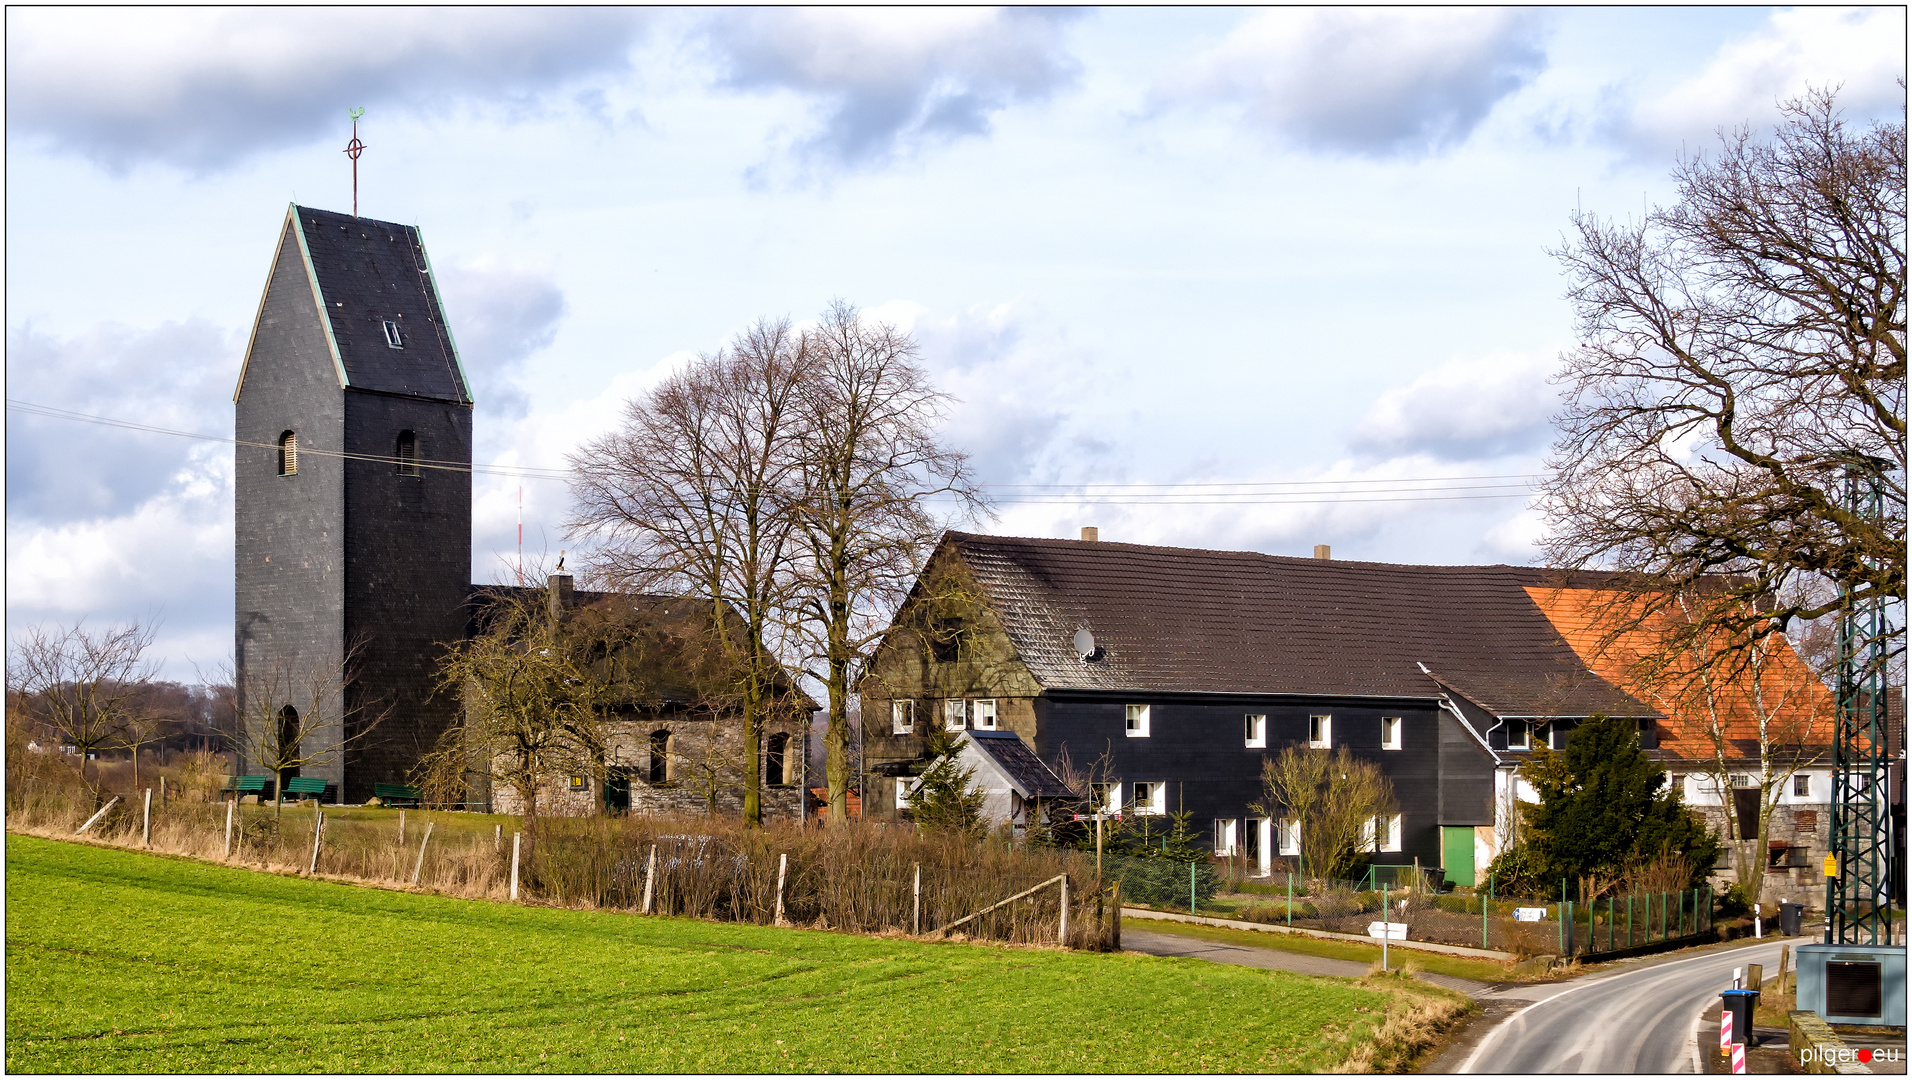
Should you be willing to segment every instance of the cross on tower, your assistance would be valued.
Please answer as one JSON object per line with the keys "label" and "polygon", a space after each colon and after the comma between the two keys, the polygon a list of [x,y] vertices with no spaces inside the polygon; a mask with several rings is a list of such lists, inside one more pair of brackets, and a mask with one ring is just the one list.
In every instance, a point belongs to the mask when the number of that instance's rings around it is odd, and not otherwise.
{"label": "cross on tower", "polygon": [[353,189],[353,216],[358,217],[358,171],[357,166],[359,157],[366,147],[358,137],[357,125],[365,110],[361,107],[349,110],[353,125],[352,137],[344,151],[352,163]]}

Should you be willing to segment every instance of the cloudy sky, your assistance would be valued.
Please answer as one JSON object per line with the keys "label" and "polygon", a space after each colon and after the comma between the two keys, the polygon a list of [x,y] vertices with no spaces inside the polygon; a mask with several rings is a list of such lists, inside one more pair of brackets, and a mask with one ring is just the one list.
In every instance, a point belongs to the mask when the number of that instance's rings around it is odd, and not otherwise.
{"label": "cloudy sky", "polygon": [[[1302,554],[1329,542],[1337,557],[1435,563],[1531,561],[1538,526],[1522,484],[1543,465],[1556,390],[1546,381],[1572,331],[1552,246],[1575,208],[1622,217],[1669,198],[1668,167],[1733,124],[1769,125],[1775,101],[1812,85],[1838,85],[1850,119],[1898,115],[1906,29],[1900,9],[1273,10],[797,10],[13,9],[7,11],[8,399],[189,432],[230,435],[233,383],[287,203],[350,210],[347,108],[364,106],[361,212],[422,227],[476,394],[479,461],[546,468],[616,420],[621,402],[759,316],[813,317],[837,297],[912,331],[953,406],[947,438],[971,452],[1002,506],[987,531],[1059,537],[1096,524],[1106,539]],[[166,672],[182,679],[231,655],[231,446],[39,416],[11,406],[6,416],[8,622],[159,619]],[[498,580],[514,553],[519,480],[481,475],[475,498],[474,581]],[[538,478],[522,482],[528,548],[564,548],[565,485]]]}

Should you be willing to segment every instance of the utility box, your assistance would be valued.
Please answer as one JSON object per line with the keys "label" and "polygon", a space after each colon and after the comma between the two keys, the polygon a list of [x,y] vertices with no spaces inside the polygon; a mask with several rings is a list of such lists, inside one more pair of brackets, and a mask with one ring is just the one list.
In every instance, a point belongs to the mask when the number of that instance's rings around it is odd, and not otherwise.
{"label": "utility box", "polygon": [[1796,949],[1796,1008],[1812,1011],[1831,1024],[1906,1027],[1906,1006],[1907,952],[1904,946],[1807,944]]}

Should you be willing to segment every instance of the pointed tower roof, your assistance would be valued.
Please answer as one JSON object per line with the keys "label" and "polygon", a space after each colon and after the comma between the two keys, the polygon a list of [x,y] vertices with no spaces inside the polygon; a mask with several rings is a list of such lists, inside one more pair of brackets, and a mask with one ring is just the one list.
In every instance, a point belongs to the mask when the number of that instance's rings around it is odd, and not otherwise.
{"label": "pointed tower roof", "polygon": [[418,228],[293,205],[289,209],[275,266],[288,244],[296,246],[341,387],[464,404],[472,400]]}

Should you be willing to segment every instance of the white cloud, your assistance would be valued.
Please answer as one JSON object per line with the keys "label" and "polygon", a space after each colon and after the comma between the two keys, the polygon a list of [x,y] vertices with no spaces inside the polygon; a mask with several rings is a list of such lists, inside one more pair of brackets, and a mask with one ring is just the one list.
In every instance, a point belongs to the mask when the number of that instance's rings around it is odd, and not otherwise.
{"label": "white cloud", "polygon": [[1839,102],[1852,115],[1895,115],[1902,106],[1904,92],[1898,84],[1906,69],[1905,10],[1901,7],[1843,8],[1800,8],[1775,11],[1766,26],[1724,44],[1700,71],[1659,96],[1637,104],[1619,125],[1621,136],[1645,153],[1664,153],[1684,145],[1691,151],[1715,144],[1717,130],[1751,123],[1756,130],[1777,118],[1776,103],[1814,87],[1841,87]]}
{"label": "white cloud", "polygon": [[879,165],[937,143],[989,132],[993,115],[1013,104],[1042,100],[1074,81],[1079,67],[1063,46],[1063,30],[1075,12],[1024,8],[834,9],[758,8],[723,11],[708,22],[704,37],[723,70],[723,83],[740,90],[793,92],[816,101],[816,129],[797,137],[790,148],[801,164],[852,167]]}
{"label": "white cloud", "polygon": [[1476,461],[1537,452],[1552,438],[1550,419],[1560,405],[1557,391],[1548,384],[1553,362],[1518,353],[1500,353],[1482,358],[1449,362],[1415,379],[1411,384],[1385,389],[1355,427],[1350,443],[1358,452],[1383,457],[1425,455],[1442,462]]}
{"label": "white cloud", "polygon": [[7,115],[11,134],[27,134],[116,170],[156,161],[199,172],[225,168],[265,150],[302,143],[324,131],[342,132],[348,106],[389,107],[437,112],[465,102],[527,102],[539,95],[627,65],[626,54],[647,23],[645,14],[617,8],[335,8],[17,7],[8,9]]}
{"label": "white cloud", "polygon": [[1161,84],[1157,94],[1169,101],[1222,103],[1241,107],[1246,121],[1309,148],[1379,156],[1435,151],[1464,140],[1499,100],[1528,83],[1546,61],[1539,44],[1539,15],[1516,9],[1398,9],[1377,10],[1289,8],[1259,13],[1240,25],[1222,43]]}
{"label": "white cloud", "polygon": [[1548,535],[1544,514],[1539,509],[1528,507],[1494,525],[1484,535],[1482,549],[1492,557],[1511,563],[1521,564],[1530,563],[1539,552],[1539,543]]}
{"label": "white cloud", "polygon": [[529,410],[529,400],[518,381],[527,359],[553,342],[566,309],[565,296],[548,271],[505,264],[493,258],[448,266],[439,276],[449,319],[455,327],[459,358],[471,382],[483,423],[521,417]]}

